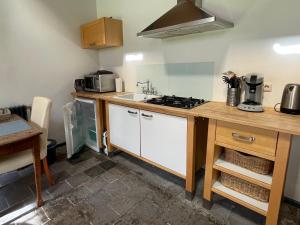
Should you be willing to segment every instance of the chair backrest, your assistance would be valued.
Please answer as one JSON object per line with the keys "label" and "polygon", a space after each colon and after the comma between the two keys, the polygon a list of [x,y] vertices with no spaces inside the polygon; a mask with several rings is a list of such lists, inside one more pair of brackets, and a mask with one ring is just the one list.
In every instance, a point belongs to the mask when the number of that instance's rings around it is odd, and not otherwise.
{"label": "chair backrest", "polygon": [[52,102],[49,98],[43,97],[34,97],[32,106],[31,117],[31,121],[35,123],[45,130],[41,136],[40,142],[41,150],[41,156],[45,157],[47,154],[47,145],[49,121],[50,117],[50,112],[52,104]]}

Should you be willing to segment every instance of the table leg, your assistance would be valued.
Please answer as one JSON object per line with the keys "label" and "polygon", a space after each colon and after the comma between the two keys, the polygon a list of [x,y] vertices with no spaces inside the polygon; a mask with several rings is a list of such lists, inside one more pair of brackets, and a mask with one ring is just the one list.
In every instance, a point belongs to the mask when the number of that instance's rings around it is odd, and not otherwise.
{"label": "table leg", "polygon": [[205,172],[204,185],[204,189],[203,198],[209,202],[205,202],[207,203],[212,201],[212,192],[211,190],[214,183],[216,179],[216,171],[213,170],[213,165],[215,160],[218,155],[218,149],[215,145],[215,139],[216,127],[217,121],[210,118],[209,123],[208,130],[207,151],[206,159]]}
{"label": "table leg", "polygon": [[291,145],[292,139],[292,135],[283,133],[279,133],[277,148],[273,174],[272,186],[270,194],[269,204],[269,208],[267,214],[266,221],[266,225],[276,225],[278,221],[278,217],[280,209],[282,194],[284,189],[286,173],[288,164],[289,156]]}
{"label": "table leg", "polygon": [[34,161],[34,167],[35,177],[36,195],[36,203],[39,208],[43,203],[43,202],[41,194],[41,166],[40,151],[39,136],[37,136],[33,138],[33,146],[32,150]]}
{"label": "table leg", "polygon": [[192,200],[194,195],[195,189],[195,169],[196,165],[195,164],[196,162],[195,157],[196,153],[195,134],[195,118],[193,117],[188,117],[187,137],[187,157],[186,176],[186,198],[190,200]]}

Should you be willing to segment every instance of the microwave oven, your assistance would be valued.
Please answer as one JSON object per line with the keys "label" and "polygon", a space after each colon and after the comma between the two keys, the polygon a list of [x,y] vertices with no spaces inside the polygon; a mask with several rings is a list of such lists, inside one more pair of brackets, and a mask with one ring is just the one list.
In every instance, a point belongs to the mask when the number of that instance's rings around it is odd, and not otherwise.
{"label": "microwave oven", "polygon": [[107,71],[97,71],[96,73],[88,74],[90,75],[85,75],[84,78],[85,88],[84,86],[85,91],[96,92],[102,93],[107,92],[112,92],[116,90],[115,81],[115,80],[117,77],[116,75],[111,72]]}

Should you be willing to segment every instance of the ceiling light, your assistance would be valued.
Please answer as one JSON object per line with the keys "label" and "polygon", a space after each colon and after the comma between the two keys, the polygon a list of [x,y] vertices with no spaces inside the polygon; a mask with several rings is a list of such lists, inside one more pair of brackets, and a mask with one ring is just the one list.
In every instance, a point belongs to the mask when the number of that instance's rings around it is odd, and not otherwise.
{"label": "ceiling light", "polygon": [[127,62],[136,61],[142,61],[144,57],[144,55],[140,53],[136,54],[126,54],[125,59]]}
{"label": "ceiling light", "polygon": [[300,44],[292,45],[286,45],[284,46],[277,43],[273,45],[273,48],[275,52],[282,55],[299,54],[300,54]]}

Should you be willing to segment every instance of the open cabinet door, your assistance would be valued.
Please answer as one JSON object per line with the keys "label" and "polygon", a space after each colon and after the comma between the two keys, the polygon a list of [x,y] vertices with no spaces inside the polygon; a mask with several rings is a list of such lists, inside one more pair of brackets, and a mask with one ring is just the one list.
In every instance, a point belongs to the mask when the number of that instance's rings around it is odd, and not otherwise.
{"label": "open cabinet door", "polygon": [[67,148],[67,152],[68,158],[71,158],[75,153],[79,152],[84,145],[87,146],[95,151],[100,152],[98,141],[98,132],[96,124],[97,124],[96,108],[96,104],[95,100],[76,98],[74,101],[66,104],[63,109],[64,111],[64,118],[65,132]]}
{"label": "open cabinet door", "polygon": [[99,146],[98,143],[98,137],[102,137],[102,133],[98,136],[98,130],[96,124],[97,124],[96,107],[96,101],[91,99],[88,99],[76,98],[76,103],[80,105],[80,110],[82,117],[82,122],[81,126],[82,126],[85,139],[85,145],[94,150],[95,151],[100,152]]}
{"label": "open cabinet door", "polygon": [[65,132],[67,151],[67,157],[70,158],[76,153],[80,151],[80,150],[85,144],[85,136],[83,122],[83,117],[81,107],[82,106],[75,101],[73,102],[68,103],[63,107],[64,121]]}

